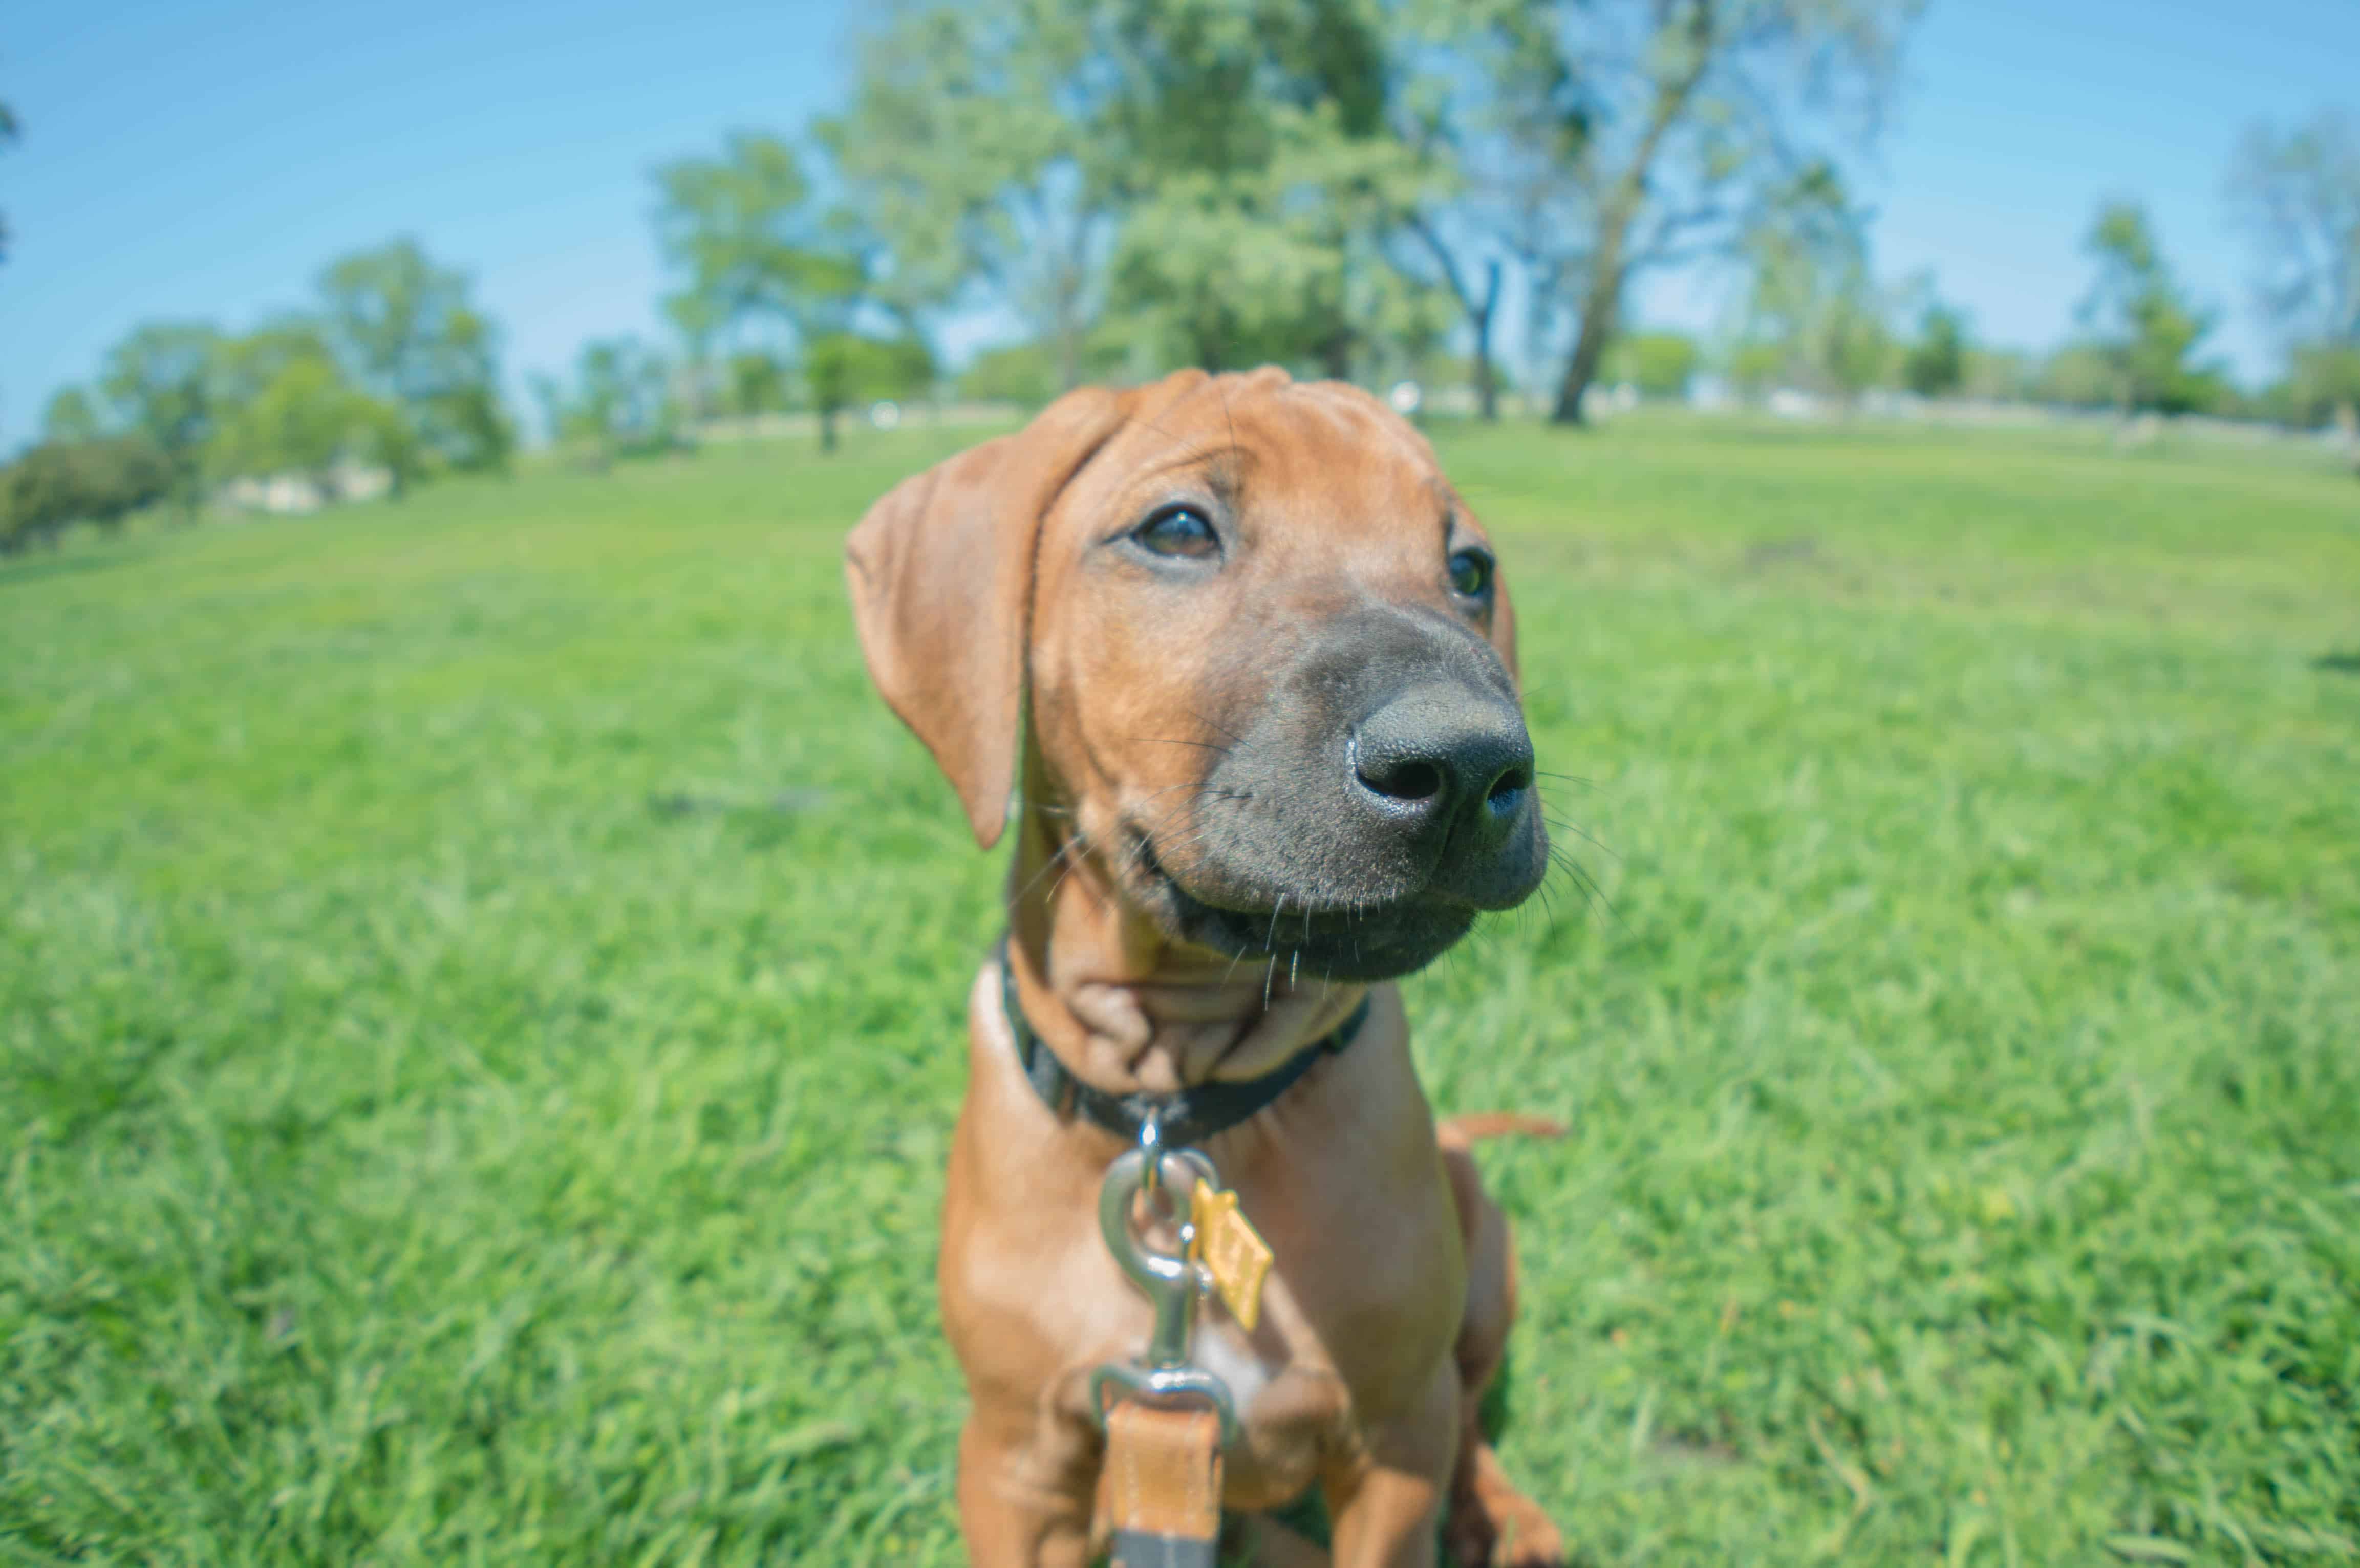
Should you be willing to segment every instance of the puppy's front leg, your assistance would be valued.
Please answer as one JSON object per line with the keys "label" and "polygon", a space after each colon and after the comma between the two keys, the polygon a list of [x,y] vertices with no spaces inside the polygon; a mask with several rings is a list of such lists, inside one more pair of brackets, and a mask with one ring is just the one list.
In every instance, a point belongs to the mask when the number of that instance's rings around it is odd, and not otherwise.
{"label": "puppy's front leg", "polygon": [[956,1489],[963,1534],[972,1568],[1086,1568],[1090,1559],[1092,1510],[1097,1465],[1088,1453],[1044,1454],[1032,1422],[995,1421],[979,1409],[970,1416],[961,1434]]}
{"label": "puppy's front leg", "polygon": [[1430,1568],[1436,1559],[1439,1523],[1457,1454],[1459,1383],[1455,1367],[1447,1359],[1437,1367],[1414,1409],[1371,1432],[1365,1461],[1352,1473],[1328,1485],[1328,1501],[1333,1522],[1331,1552],[1335,1568]]}

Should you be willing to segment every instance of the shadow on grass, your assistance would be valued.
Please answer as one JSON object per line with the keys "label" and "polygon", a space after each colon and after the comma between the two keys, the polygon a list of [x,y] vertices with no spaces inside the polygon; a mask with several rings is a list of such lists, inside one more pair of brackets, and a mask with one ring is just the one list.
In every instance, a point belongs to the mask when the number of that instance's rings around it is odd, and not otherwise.
{"label": "shadow on grass", "polygon": [[2311,661],[2311,668],[2324,672],[2360,676],[2360,651],[2349,650],[2333,650],[2320,656]]}

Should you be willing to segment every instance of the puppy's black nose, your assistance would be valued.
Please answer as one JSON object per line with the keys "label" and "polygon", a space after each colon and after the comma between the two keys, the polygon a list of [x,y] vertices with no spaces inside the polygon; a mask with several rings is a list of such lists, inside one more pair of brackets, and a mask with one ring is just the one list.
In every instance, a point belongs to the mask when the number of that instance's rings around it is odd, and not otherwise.
{"label": "puppy's black nose", "polygon": [[1455,683],[1416,686],[1392,696],[1363,719],[1351,734],[1350,762],[1357,796],[1416,832],[1446,835],[1471,849],[1502,843],[1528,800],[1535,758],[1522,717],[1512,705]]}

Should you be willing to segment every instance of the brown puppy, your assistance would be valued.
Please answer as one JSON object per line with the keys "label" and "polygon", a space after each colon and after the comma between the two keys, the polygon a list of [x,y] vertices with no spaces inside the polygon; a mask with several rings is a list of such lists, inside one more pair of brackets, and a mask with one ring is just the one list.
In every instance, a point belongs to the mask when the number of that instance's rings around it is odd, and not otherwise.
{"label": "brown puppy", "polygon": [[[998,840],[1021,777],[1008,947],[1020,1014],[1073,1083],[1117,1097],[1263,1078],[1370,1007],[1347,1048],[1321,1056],[1267,1108],[1202,1143],[1277,1258],[1252,1334],[1209,1302],[1197,1322],[1192,1359],[1228,1382],[1244,1428],[1227,1457],[1224,1506],[1249,1514],[1323,1487],[1338,1564],[1427,1563],[1446,1500],[1460,1562],[1554,1563],[1563,1549],[1546,1516],[1509,1485],[1474,1423],[1513,1315],[1513,1265],[1502,1215],[1484,1195],[1464,1144],[1499,1125],[1437,1128],[1412,1065],[1395,978],[1437,957],[1485,910],[1513,907],[1538,887],[1547,857],[1514,677],[1513,617],[1485,538],[1415,430],[1362,391],[1266,371],[1215,378],[1189,371],[1138,391],[1070,393],[1019,433],[989,441],[894,488],[851,535],[847,572],[864,652],[880,688],[952,779],[982,844]],[[970,996],[970,1079],[948,1170],[939,1278],[944,1319],[974,1399],[959,1453],[958,1501],[974,1563],[1080,1565],[1089,1558],[1101,1441],[1086,1388],[1092,1369],[1143,1349],[1152,1314],[1098,1234],[1098,1189],[1124,1138],[1044,1099],[1021,1062],[995,960]],[[1273,1559],[1302,1544],[1274,1529],[1259,1539]]]}

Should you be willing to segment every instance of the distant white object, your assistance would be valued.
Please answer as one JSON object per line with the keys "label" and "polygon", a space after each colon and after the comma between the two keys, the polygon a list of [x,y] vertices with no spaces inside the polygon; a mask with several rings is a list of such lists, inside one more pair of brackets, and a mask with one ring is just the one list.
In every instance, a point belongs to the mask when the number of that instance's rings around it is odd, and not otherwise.
{"label": "distant white object", "polygon": [[1732,389],[1724,378],[1711,375],[1699,375],[1690,378],[1687,397],[1690,407],[1702,411],[1720,411],[1735,406],[1736,398]]}
{"label": "distant white object", "polygon": [[308,474],[297,473],[242,476],[230,480],[218,494],[221,500],[240,509],[293,516],[313,513],[333,503],[373,500],[388,495],[392,487],[393,476],[389,469],[344,461],[323,474]]}
{"label": "distant white object", "polygon": [[1612,406],[1618,411],[1626,412],[1638,408],[1642,397],[1637,387],[1627,381],[1614,387],[1612,396]]}
{"label": "distant white object", "polygon": [[1395,384],[1388,394],[1388,401],[1396,411],[1405,417],[1415,413],[1422,404],[1423,395],[1420,387],[1415,381],[1404,380]]}
{"label": "distant white object", "polygon": [[1791,387],[1779,387],[1771,392],[1767,401],[1768,409],[1775,417],[1793,419],[1816,419],[1821,416],[1820,401],[1810,393]]}
{"label": "distant white object", "polygon": [[869,416],[872,425],[880,430],[893,430],[901,422],[901,411],[897,404],[890,400],[879,400],[871,406]]}

